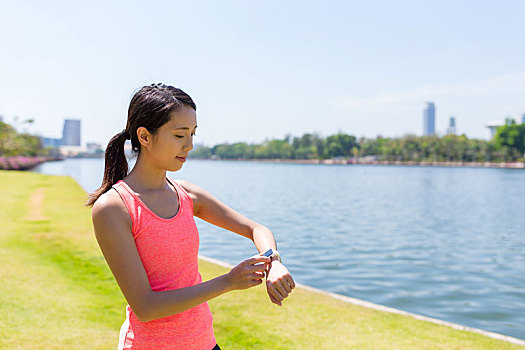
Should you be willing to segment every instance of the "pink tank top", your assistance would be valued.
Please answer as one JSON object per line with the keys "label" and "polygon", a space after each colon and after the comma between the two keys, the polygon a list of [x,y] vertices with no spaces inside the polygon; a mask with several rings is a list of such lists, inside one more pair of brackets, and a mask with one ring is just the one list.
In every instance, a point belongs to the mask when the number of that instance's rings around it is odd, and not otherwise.
{"label": "pink tank top", "polygon": [[[176,189],[179,200],[179,210],[175,216],[167,219],[160,217],[151,211],[138,197],[125,182],[121,180],[113,186],[124,202],[130,215],[132,223],[132,234],[153,291],[162,291],[192,286],[202,282],[202,278],[198,270],[199,235],[193,216],[193,204],[192,200],[183,188],[174,181],[168,178],[168,182]],[[118,349],[187,349],[210,350],[216,345],[213,329],[212,315],[207,302],[178,314],[144,323],[138,319],[129,305],[126,308],[126,319],[121,329]]]}

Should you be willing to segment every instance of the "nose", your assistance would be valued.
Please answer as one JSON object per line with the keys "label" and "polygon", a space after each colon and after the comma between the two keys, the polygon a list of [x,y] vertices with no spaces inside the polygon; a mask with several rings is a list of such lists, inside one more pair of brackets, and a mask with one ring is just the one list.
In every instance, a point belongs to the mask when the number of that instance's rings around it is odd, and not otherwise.
{"label": "nose", "polygon": [[191,151],[193,148],[193,137],[189,137],[191,138],[188,138],[188,140],[185,144],[183,148],[184,151],[187,152]]}

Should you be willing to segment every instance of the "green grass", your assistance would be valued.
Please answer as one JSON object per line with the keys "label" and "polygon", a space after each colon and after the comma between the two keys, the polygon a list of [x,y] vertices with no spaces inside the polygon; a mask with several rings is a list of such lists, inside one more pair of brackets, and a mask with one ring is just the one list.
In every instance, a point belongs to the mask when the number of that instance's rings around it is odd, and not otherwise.
{"label": "green grass", "polygon": [[[0,349],[115,349],[118,342],[118,333],[125,316],[125,301],[100,252],[93,234],[89,209],[82,206],[85,194],[75,181],[68,177],[47,176],[33,173],[0,171],[0,221],[2,225],[0,233],[0,312],[4,316],[0,329]],[[263,285],[249,290],[231,292],[210,301],[217,340],[223,349],[425,349],[525,349],[517,345],[489,338],[479,334],[457,330],[399,315],[369,309],[297,288],[281,308],[270,303]],[[225,268],[200,260],[200,269],[205,280],[227,272]],[[33,215],[30,205],[32,194],[44,188],[44,197],[39,215]]]}

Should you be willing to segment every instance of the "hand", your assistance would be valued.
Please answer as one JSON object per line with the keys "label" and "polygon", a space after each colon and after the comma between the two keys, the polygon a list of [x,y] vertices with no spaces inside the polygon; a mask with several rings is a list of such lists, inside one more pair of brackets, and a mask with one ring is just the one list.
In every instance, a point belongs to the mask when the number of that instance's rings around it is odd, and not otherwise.
{"label": "hand", "polygon": [[275,304],[282,306],[282,302],[292,291],[295,287],[295,283],[292,277],[289,272],[284,265],[281,264],[279,260],[275,260],[271,262],[271,263],[267,272],[267,279],[266,283],[267,291],[271,301]]}
{"label": "hand", "polygon": [[256,255],[240,263],[231,270],[226,276],[229,284],[232,290],[239,289],[245,289],[253,287],[262,283],[262,279],[264,278],[264,272],[267,268],[267,265],[271,262],[271,258],[260,255]]}

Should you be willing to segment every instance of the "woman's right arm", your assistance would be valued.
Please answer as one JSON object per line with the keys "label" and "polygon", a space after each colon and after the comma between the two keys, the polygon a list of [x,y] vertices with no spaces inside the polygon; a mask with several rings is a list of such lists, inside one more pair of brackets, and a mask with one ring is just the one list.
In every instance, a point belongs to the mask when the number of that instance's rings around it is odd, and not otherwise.
{"label": "woman's right arm", "polygon": [[[263,256],[257,255],[242,262],[236,266],[228,273],[208,281],[189,287],[158,292],[152,290],[143,265],[135,245],[131,230],[131,219],[124,204],[116,191],[110,190],[101,196],[95,203],[92,210],[92,217],[96,239],[105,258],[125,298],[140,321],[145,322],[173,315],[182,312],[232,290],[249,288],[261,284],[264,277],[264,270],[271,259]],[[266,264],[255,265],[262,262]]]}

